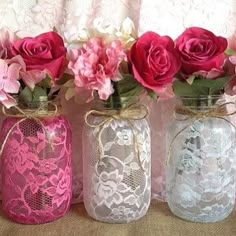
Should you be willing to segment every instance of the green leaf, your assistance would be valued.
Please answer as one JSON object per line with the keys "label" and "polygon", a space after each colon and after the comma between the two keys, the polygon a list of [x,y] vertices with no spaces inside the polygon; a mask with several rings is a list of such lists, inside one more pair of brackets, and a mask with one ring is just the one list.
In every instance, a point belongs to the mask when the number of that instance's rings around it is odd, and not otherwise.
{"label": "green leaf", "polygon": [[231,56],[232,55],[236,55],[236,51],[230,48],[228,48],[225,50],[225,54]]}
{"label": "green leaf", "polygon": [[58,80],[56,82],[57,85],[63,85],[67,83],[67,81],[71,80],[74,81],[74,76],[66,73],[64,73],[62,77]]}
{"label": "green leaf", "polygon": [[25,87],[21,92],[20,91],[19,98],[22,102],[29,103],[37,101],[39,101],[39,97],[42,96],[47,96],[47,92],[46,88],[42,88],[38,86],[35,86],[34,90],[32,91],[29,87]]}
{"label": "green leaf", "polygon": [[156,101],[158,97],[156,93],[152,90],[150,89],[146,89],[146,90],[148,94],[152,99]]}
{"label": "green leaf", "polygon": [[224,87],[224,86],[231,76],[224,76],[226,77],[222,77],[215,79],[202,79],[196,78],[192,84],[191,85],[186,82],[187,81],[180,81],[178,80],[174,81],[173,85],[174,93],[179,96],[192,96],[209,95],[213,95],[221,92]]}
{"label": "green leaf", "polygon": [[47,74],[46,78],[41,81],[38,85],[39,86],[45,88],[51,88],[51,80],[49,76]]}
{"label": "green leaf", "polygon": [[47,96],[47,92],[46,88],[38,87],[40,86],[35,86],[34,90],[33,91],[33,101],[40,101],[39,98],[39,97],[43,96]]}
{"label": "green leaf", "polygon": [[142,91],[143,87],[141,85],[132,75],[128,74],[123,74],[123,78],[125,78],[121,80],[116,83],[116,88],[118,93],[120,97],[127,97],[136,96]]}
{"label": "green leaf", "polygon": [[25,87],[20,93],[19,95],[19,99],[22,101],[27,102],[32,102],[33,98],[33,93],[30,89],[29,87]]}
{"label": "green leaf", "polygon": [[193,85],[194,84],[190,85],[185,81],[183,81],[175,80],[173,84],[174,93],[178,96],[196,96],[208,94],[208,89],[204,87],[193,86]]}

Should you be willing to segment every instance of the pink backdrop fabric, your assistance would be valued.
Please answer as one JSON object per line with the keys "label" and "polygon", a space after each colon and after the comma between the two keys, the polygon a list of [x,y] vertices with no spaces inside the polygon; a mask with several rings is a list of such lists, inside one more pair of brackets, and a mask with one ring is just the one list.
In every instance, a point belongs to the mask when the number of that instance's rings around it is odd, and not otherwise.
{"label": "pink backdrop fabric", "polygon": [[[232,0],[188,0],[167,0],[163,1],[143,0],[118,0],[114,1],[110,0],[52,0],[0,0],[0,26],[6,26],[15,31],[21,36],[31,35],[33,36],[43,32],[51,30],[56,27],[67,43],[76,39],[79,31],[83,28],[91,26],[95,18],[101,18],[105,23],[108,22],[118,27],[124,19],[128,16],[134,21],[136,28],[140,34],[148,30],[152,30],[162,35],[169,35],[174,38],[178,36],[186,27],[193,26],[199,26],[207,28],[217,34],[230,38],[235,34],[236,11],[236,1]],[[152,148],[152,197],[158,199],[165,200],[165,132],[168,121],[172,114],[175,100],[161,101],[157,103],[147,99],[145,102],[149,105],[151,113],[149,118],[151,126]],[[89,104],[77,104],[72,100],[68,102],[64,100],[63,103],[64,113],[70,121],[73,132],[73,201],[74,203],[82,200],[82,150],[81,143],[82,137],[81,132],[83,125],[83,114],[89,108]]]}

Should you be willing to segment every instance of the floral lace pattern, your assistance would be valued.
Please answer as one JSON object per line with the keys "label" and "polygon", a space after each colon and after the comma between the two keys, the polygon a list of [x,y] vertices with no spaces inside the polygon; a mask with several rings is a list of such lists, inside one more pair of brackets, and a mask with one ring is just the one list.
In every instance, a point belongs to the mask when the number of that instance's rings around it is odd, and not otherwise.
{"label": "floral lace pattern", "polygon": [[[100,221],[112,223],[126,223],[140,218],[145,215],[150,203],[151,191],[151,183],[150,164],[151,160],[150,145],[150,131],[146,119],[136,121],[132,121],[132,128],[129,121],[123,120],[114,120],[109,123],[104,125],[101,137],[101,143],[102,147],[99,147],[98,140],[98,133],[101,131],[100,128],[87,128],[84,132],[83,148],[84,186],[84,203],[87,211],[90,216]],[[138,152],[132,135],[137,135],[136,143],[138,147]],[[95,117],[94,119],[100,119]],[[139,158],[137,155],[139,152]]]}
{"label": "floral lace pattern", "polygon": [[167,200],[171,210],[176,215],[184,219],[201,222],[213,222],[221,220],[225,218],[230,214],[234,207],[235,197],[235,182],[234,178],[235,166],[235,147],[236,143],[235,136],[235,129],[225,120],[217,118],[204,118],[206,119],[195,121],[192,125],[188,121],[174,122],[170,129],[169,141],[173,138],[176,133],[185,127],[189,127],[183,131],[176,137],[172,146],[167,171]]}
{"label": "floral lace pattern", "polygon": [[15,128],[10,132],[2,154],[2,200],[3,210],[9,218],[19,223],[34,224],[45,223],[56,219],[64,215],[69,207],[71,202],[71,187],[72,183],[71,164],[71,132],[69,124],[62,115],[46,118],[40,118],[42,124],[33,119],[29,119],[19,122],[21,118],[17,118],[9,117],[4,120],[2,125],[1,138],[6,137],[11,127],[18,122]]}

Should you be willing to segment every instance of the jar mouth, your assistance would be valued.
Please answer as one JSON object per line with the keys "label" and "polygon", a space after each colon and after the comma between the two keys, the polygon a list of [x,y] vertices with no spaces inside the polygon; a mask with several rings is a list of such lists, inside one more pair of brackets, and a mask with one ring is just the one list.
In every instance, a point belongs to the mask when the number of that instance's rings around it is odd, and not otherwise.
{"label": "jar mouth", "polygon": [[48,116],[57,115],[61,114],[61,106],[60,99],[56,96],[50,97],[50,101],[47,96],[43,96],[36,100],[31,101],[21,100],[19,96],[15,96],[16,102],[17,100],[17,105],[5,110],[4,114],[7,116],[16,116],[22,117],[31,116],[35,117],[40,116]]}
{"label": "jar mouth", "polygon": [[199,110],[207,109],[216,107],[220,105],[221,104],[225,103],[225,99],[224,94],[220,94],[222,95],[210,95],[192,96],[177,96],[177,99],[181,105],[187,107]]}
{"label": "jar mouth", "polygon": [[205,95],[191,96],[185,96],[187,95],[181,96],[176,96],[177,98],[184,99],[197,99],[202,100],[212,98],[216,99],[219,98],[223,98],[221,97],[225,95],[224,94],[221,94],[217,95]]}
{"label": "jar mouth", "polygon": [[92,101],[92,107],[95,108],[99,109],[116,110],[123,109],[128,107],[132,105],[139,104],[139,99],[137,96],[131,97],[124,97],[112,96],[108,98],[110,99],[104,100],[97,99]]}

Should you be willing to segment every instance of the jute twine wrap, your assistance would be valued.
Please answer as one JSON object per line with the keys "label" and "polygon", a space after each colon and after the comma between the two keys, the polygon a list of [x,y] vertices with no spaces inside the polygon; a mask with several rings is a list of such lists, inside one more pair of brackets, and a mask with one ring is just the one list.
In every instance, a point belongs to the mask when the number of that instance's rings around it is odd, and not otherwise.
{"label": "jute twine wrap", "polygon": [[14,128],[18,126],[18,125],[26,120],[33,120],[39,124],[41,126],[45,136],[47,139],[52,150],[54,149],[52,144],[51,142],[51,138],[46,129],[43,123],[39,118],[52,117],[59,114],[58,106],[53,102],[46,102],[46,104],[50,106],[50,110],[45,110],[45,101],[44,104],[35,109],[23,109],[18,106],[17,105],[7,110],[4,106],[2,109],[3,114],[8,117],[13,117],[20,118],[9,130],[3,140],[0,150],[0,157],[2,154],[8,139]]}
{"label": "jute twine wrap", "polygon": [[[102,143],[102,134],[107,124],[108,126],[112,121],[117,120],[126,120],[131,129],[133,135],[134,153],[137,154],[137,159],[138,157],[139,164],[143,171],[144,171],[144,169],[141,162],[140,155],[140,147],[136,133],[136,129],[132,122],[132,121],[145,119],[149,113],[149,112],[148,108],[144,105],[140,104],[134,104],[125,108],[114,110],[91,110],[86,113],[84,118],[87,125],[88,126],[92,128],[99,128],[98,137],[97,136],[98,141],[99,153],[99,161],[100,161],[104,154],[103,144]],[[90,121],[91,116],[94,116],[102,118],[99,122],[94,123],[94,121]]]}
{"label": "jute twine wrap", "polygon": [[[228,117],[232,115],[236,114],[236,111],[235,111],[228,113],[227,109],[227,105],[234,105],[234,103],[232,102],[227,102],[212,108],[209,108],[201,110],[192,109],[188,107],[180,106],[182,107],[177,107],[174,112],[174,116],[175,120],[180,121],[189,121],[189,124],[184,127],[179,131],[176,134],[171,141],[168,149],[167,156],[166,164],[168,165],[169,163],[170,155],[173,145],[173,144],[179,135],[189,128],[194,124],[194,122],[208,118],[215,118],[223,120],[229,124],[236,130],[236,129],[235,125],[226,118],[224,117]],[[182,118],[178,118],[177,115],[179,114],[184,115],[184,117]]]}

